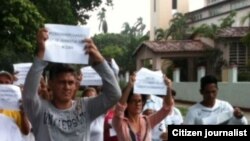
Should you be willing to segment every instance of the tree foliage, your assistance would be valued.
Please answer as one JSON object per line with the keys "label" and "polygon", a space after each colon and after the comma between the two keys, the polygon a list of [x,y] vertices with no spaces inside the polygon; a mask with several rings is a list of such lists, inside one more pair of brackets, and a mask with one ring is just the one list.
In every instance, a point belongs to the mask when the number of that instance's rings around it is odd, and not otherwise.
{"label": "tree foliage", "polygon": [[235,21],[234,18],[236,16],[236,12],[234,11],[233,11],[229,13],[229,15],[224,18],[223,18],[219,20],[219,24],[218,25],[216,24],[212,24],[210,25],[206,24],[202,24],[201,26],[194,28],[193,33],[194,34],[200,34],[204,36],[204,37],[208,37],[214,39],[216,38],[216,35],[219,30],[229,27],[231,27]]}
{"label": "tree foliage", "polygon": [[[250,47],[250,32],[248,32],[241,40],[243,43],[249,47]],[[244,25],[244,24],[248,19],[248,26],[250,30],[250,11],[247,15],[243,16],[241,20],[241,24]]]}
{"label": "tree foliage", "polygon": [[34,3],[41,14],[45,19],[45,23],[49,23],[68,24],[77,24],[78,20],[78,18],[76,14],[74,12],[74,8],[71,4],[70,0],[29,0],[32,1]]}
{"label": "tree foliage", "polygon": [[26,61],[31,59],[32,58],[31,54],[33,53],[36,39],[35,36],[38,29],[42,24],[44,19],[43,18],[39,13],[34,5],[28,0],[8,0],[6,1],[2,1],[0,7],[1,10],[0,15],[1,19],[0,24],[1,28],[0,29],[0,62],[3,63],[11,63],[21,61]]}
{"label": "tree foliage", "polygon": [[163,28],[156,29],[155,34],[154,32],[156,39],[154,40],[166,40],[170,39],[177,40],[181,40],[185,39],[185,34],[190,30],[188,26],[187,19],[187,18],[184,14],[180,13],[175,13],[170,21],[170,25],[169,28],[165,29],[161,29]]}
{"label": "tree foliage", "polygon": [[[192,34],[199,34],[205,37],[211,38],[211,39],[215,40],[217,37],[217,33],[222,29],[226,28],[231,27],[234,22],[235,22],[234,17],[236,16],[236,12],[234,11],[233,11],[227,16],[219,20],[219,24],[213,24],[209,25],[207,24],[203,24],[200,26],[194,29],[194,33]],[[221,69],[221,67],[228,64],[223,58],[223,53],[220,49],[216,48],[208,50],[207,49],[205,56],[204,61],[207,61],[210,65],[208,66],[212,69],[209,70],[214,71],[210,73],[218,73]]]}
{"label": "tree foliage", "polygon": [[113,6],[112,0],[29,0],[31,1],[35,4],[41,13],[46,19],[46,22],[74,24],[76,24],[79,22],[82,24],[86,24],[90,16],[89,17],[89,12],[94,10],[98,7],[103,3],[104,3],[104,1],[107,6]]}
{"label": "tree foliage", "polygon": [[229,27],[233,26],[232,25],[235,21],[234,17],[235,17],[237,13],[235,11],[231,11],[227,17],[220,19],[221,21],[220,26],[219,26],[221,29]]}
{"label": "tree foliage", "polygon": [[137,19],[137,20],[134,24],[133,26],[130,26],[128,22],[125,22],[123,25],[123,31],[122,29],[121,34],[135,36],[139,37],[143,36],[144,33],[143,33],[146,27],[147,26],[143,23],[143,19],[140,17],[138,18]]}
{"label": "tree foliage", "polygon": [[126,52],[126,48],[129,42],[127,36],[120,34],[109,33],[103,34],[104,33],[93,36],[93,39],[96,45],[99,49],[102,54],[107,58],[113,58],[116,60],[117,64],[122,68],[119,69],[122,71],[128,69],[125,67],[121,67],[122,66],[126,66],[125,62],[123,60],[125,59],[124,55]]}
{"label": "tree foliage", "polygon": [[106,9],[104,8],[102,8],[100,12],[97,14],[99,22],[99,31],[101,30],[104,32],[102,33],[107,33],[108,31],[108,25],[106,19]]}
{"label": "tree foliage", "polygon": [[162,40],[167,40],[168,36],[167,38],[168,34],[168,30],[165,30],[161,28],[157,29],[155,31],[155,40],[159,41]]}
{"label": "tree foliage", "polygon": [[0,15],[1,18],[0,23],[1,28],[0,31],[0,60],[1,64],[0,65],[13,63],[31,61],[36,44],[36,34],[39,28],[43,26],[44,23],[56,23],[69,24],[86,23],[86,21],[89,17],[87,12],[91,11],[105,2],[106,5],[111,6],[113,5],[112,0],[5,0],[1,1],[0,10],[1,10]]}
{"label": "tree foliage", "polygon": [[187,17],[184,14],[180,13],[175,13],[173,17],[174,18],[170,20],[170,26],[168,30],[168,33],[166,37],[168,38],[170,35],[172,39],[176,40],[180,40],[184,39],[185,35],[184,33],[187,33],[188,25],[187,21]]}
{"label": "tree foliage", "polygon": [[94,36],[93,39],[95,43],[102,53],[107,57],[111,57],[115,59],[117,63],[120,67],[121,73],[128,71],[134,71],[136,68],[136,63],[135,58],[133,55],[133,53],[138,46],[144,41],[149,39],[148,35],[141,35],[144,31],[145,27],[143,27],[144,25],[142,21],[142,19],[138,18],[134,25],[132,26],[131,27],[128,23],[124,23],[123,29],[120,34],[106,33],[108,34],[99,34]]}

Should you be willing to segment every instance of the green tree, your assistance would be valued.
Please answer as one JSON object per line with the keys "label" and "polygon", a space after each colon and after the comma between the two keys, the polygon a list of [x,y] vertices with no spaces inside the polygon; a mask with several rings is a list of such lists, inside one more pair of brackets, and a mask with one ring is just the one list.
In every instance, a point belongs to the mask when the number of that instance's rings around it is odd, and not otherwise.
{"label": "green tree", "polygon": [[129,35],[134,36],[139,36],[139,37],[143,36],[144,33],[143,33],[145,29],[146,25],[143,23],[143,19],[140,17],[138,18],[137,19],[137,20],[134,24],[133,26],[130,26],[128,22],[125,22],[123,25],[123,31],[122,29],[121,34]]}
{"label": "green tree", "polygon": [[136,69],[135,66],[135,59],[132,55],[134,51],[139,45],[142,42],[149,39],[148,35],[140,36],[141,37],[135,36],[133,36],[129,33],[125,34],[125,33],[120,34],[108,33],[106,34],[99,34],[94,36],[93,39],[95,43],[101,52],[107,57],[111,57],[115,59],[120,68],[121,73],[123,73],[127,71],[133,71]]}
{"label": "green tree", "polygon": [[123,28],[120,34],[109,33],[105,34],[99,34],[94,36],[93,39],[95,43],[101,52],[107,57],[111,57],[115,59],[120,68],[121,73],[123,73],[127,71],[134,71],[136,68],[136,63],[135,59],[132,55],[136,48],[144,41],[149,39],[149,37],[148,33],[144,35],[142,33],[144,32],[145,26],[142,19],[138,18],[136,22],[131,26],[126,21],[123,25]]}
{"label": "green tree", "polygon": [[125,54],[126,54],[127,47],[128,43],[129,43],[128,38],[126,35],[120,34],[109,33],[103,34],[104,33],[96,35],[93,38],[93,40],[98,48],[99,48],[100,52],[105,56],[103,57],[110,58],[114,58],[119,66],[120,66],[120,70],[123,71],[127,70],[128,67],[127,66],[125,63],[124,59],[126,59],[124,55]]}
{"label": "green tree", "polygon": [[187,18],[184,14],[180,13],[175,13],[173,17],[174,18],[170,20],[170,26],[168,30],[167,31],[166,38],[172,37],[170,38],[176,40],[180,40],[184,39],[185,35],[186,32],[187,34],[188,28]]}
{"label": "green tree", "polygon": [[157,29],[155,31],[155,39],[156,41],[165,40],[167,39],[168,31],[169,30],[165,30],[161,28]]}
{"label": "green tree", "polygon": [[154,32],[156,38],[154,39],[158,41],[161,40],[169,40],[167,39],[180,40],[185,39],[185,34],[190,30],[188,26],[187,19],[187,18],[184,14],[180,13],[175,13],[170,21],[170,25],[169,28],[165,29],[159,28],[160,29],[156,29],[155,34]]}
{"label": "green tree", "polygon": [[124,50],[124,48],[122,48],[117,45],[110,45],[106,46],[103,50],[102,48],[102,53],[105,58],[117,58],[123,54]]}
{"label": "green tree", "polygon": [[102,8],[100,12],[97,14],[99,22],[99,32],[102,28],[103,33],[107,33],[108,31],[108,25],[106,19],[105,12],[106,14],[106,9],[104,8]]}
{"label": "green tree", "polygon": [[137,18],[137,20],[133,27],[134,27],[136,32],[136,36],[143,36],[143,33],[146,26],[143,22],[143,21],[142,17],[138,17],[140,18]]}
{"label": "green tree", "polygon": [[36,5],[39,10],[40,13],[46,18],[46,22],[60,23],[69,24],[76,24],[79,22],[82,24],[86,24],[88,19],[89,19],[89,12],[94,10],[98,7],[103,3],[104,3],[104,1],[107,6],[113,6],[112,0],[64,0],[29,0],[31,1]]}
{"label": "green tree", "polygon": [[[250,11],[249,13],[241,18],[241,24],[244,25],[244,24],[248,19],[248,27],[250,30]],[[247,35],[246,35],[241,39],[244,44],[246,44],[249,48],[250,44],[250,32],[248,32]]]}
{"label": "green tree", "polygon": [[43,18],[39,13],[34,5],[28,0],[8,0],[6,1],[2,1],[0,7],[1,10],[0,15],[1,18],[0,23],[1,28],[0,29],[0,62],[3,63],[11,63],[23,61],[30,61],[31,58],[34,51],[35,43],[36,39],[35,36],[38,29],[42,25],[44,20]]}
{"label": "green tree", "polygon": [[236,15],[236,13],[237,12],[233,11],[229,13],[229,15],[224,18],[223,18],[219,20],[219,24],[213,24],[209,25],[207,24],[203,24],[200,26],[193,29],[193,34],[199,34],[203,36],[208,37],[212,39],[215,39],[216,37],[217,32],[222,29],[229,27],[233,26],[232,25],[235,21],[234,19]]}
{"label": "green tree", "polygon": [[[199,34],[205,37],[212,38],[210,39],[216,40],[217,36],[216,36],[218,32],[222,29],[226,28],[231,27],[234,22],[235,22],[234,17],[236,16],[236,12],[234,11],[232,11],[229,15],[224,18],[220,19],[218,25],[214,24],[209,25],[207,24],[203,24],[200,26],[196,28],[194,28],[194,30],[193,34]],[[205,62],[207,61],[210,65],[208,66],[210,71],[215,74],[220,71],[222,66],[226,64],[228,64],[229,63],[224,61],[223,56],[222,58],[223,52],[219,49],[216,46],[214,49],[210,49],[205,52],[205,57],[203,61]]]}
{"label": "green tree", "polygon": [[250,28],[250,11],[248,14],[242,17],[240,23],[241,21],[241,25],[245,25],[244,24],[248,19],[248,25]]}
{"label": "green tree", "polygon": [[45,19],[45,22],[48,23],[68,24],[77,24],[78,20],[77,14],[76,16],[74,12],[74,7],[72,7],[71,2],[70,0],[29,0],[31,1],[35,4],[39,11]]}
{"label": "green tree", "polygon": [[131,33],[132,31],[132,26],[131,28],[128,22],[125,22],[122,27],[123,29],[121,32],[121,34],[133,34]]}
{"label": "green tree", "polygon": [[232,25],[235,21],[234,17],[235,17],[237,13],[235,11],[231,11],[227,17],[220,19],[221,20],[220,27],[221,29],[229,27],[233,26]]}
{"label": "green tree", "polygon": [[207,25],[209,24],[203,24],[198,27],[193,29],[193,33],[194,35],[199,34],[205,37],[212,38],[210,39],[214,39],[216,38],[216,34],[219,27],[215,24]]}

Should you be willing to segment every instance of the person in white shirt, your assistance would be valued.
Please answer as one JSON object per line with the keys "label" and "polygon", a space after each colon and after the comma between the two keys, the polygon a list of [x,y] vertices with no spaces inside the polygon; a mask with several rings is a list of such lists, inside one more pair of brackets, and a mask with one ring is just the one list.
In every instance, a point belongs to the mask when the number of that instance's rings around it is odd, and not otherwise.
{"label": "person in white shirt", "polygon": [[[178,125],[183,124],[183,116],[180,110],[176,107],[174,107],[172,112],[170,112],[172,113],[168,115],[164,120],[166,127],[169,125]],[[172,93],[173,99],[176,95],[176,91],[172,89]]]}
{"label": "person in white shirt", "polygon": [[[162,121],[153,128],[152,133],[152,141],[162,141],[164,137],[163,134],[165,134],[167,131],[167,126],[170,125],[178,125],[183,123],[183,117],[180,111],[177,107],[173,107],[173,111]],[[152,114],[156,111],[157,111],[161,108],[163,103],[163,99],[161,97],[154,95],[149,95],[143,108],[143,113],[147,115]],[[173,97],[177,94],[176,93],[172,88],[171,92]]]}
{"label": "person in white shirt", "polygon": [[[170,125],[178,125],[183,123],[183,117],[180,111],[177,107],[173,107],[173,111],[162,121],[152,130],[152,136],[153,134],[152,141],[162,141],[165,137],[164,135],[165,133],[167,137],[167,126]],[[147,100],[144,106],[143,110],[145,114],[152,113],[158,110],[159,110],[162,105],[163,100],[161,99],[163,98],[155,95],[149,95]],[[171,92],[173,97],[177,94],[176,93],[172,88]]]}
{"label": "person in white shirt", "polygon": [[209,75],[205,75],[207,76],[202,77],[200,81],[200,92],[203,98],[203,100],[202,101],[195,104],[188,109],[188,113],[184,119],[184,124],[200,124],[204,125],[207,124],[212,125],[225,124],[244,125],[249,124],[245,116],[244,118],[243,112],[238,108],[233,108],[233,107],[229,102],[222,100],[217,99],[218,89],[217,80],[215,76]]}
{"label": "person in white shirt", "polygon": [[[104,124],[105,114],[104,114],[102,115],[101,115],[91,122],[90,129],[90,141],[103,141],[104,135]],[[88,87],[83,91],[82,96],[82,97],[93,98],[97,96],[98,96],[97,91],[94,87]]]}
{"label": "person in white shirt", "polygon": [[[154,113],[159,110],[160,110],[160,107],[161,109],[163,103],[163,99],[162,98],[155,95],[148,95],[147,98],[145,105],[143,107],[143,114],[146,115],[150,115]],[[162,121],[155,126],[152,130],[152,141],[162,141],[161,135],[165,132],[166,132],[166,128],[164,122],[164,120]]]}

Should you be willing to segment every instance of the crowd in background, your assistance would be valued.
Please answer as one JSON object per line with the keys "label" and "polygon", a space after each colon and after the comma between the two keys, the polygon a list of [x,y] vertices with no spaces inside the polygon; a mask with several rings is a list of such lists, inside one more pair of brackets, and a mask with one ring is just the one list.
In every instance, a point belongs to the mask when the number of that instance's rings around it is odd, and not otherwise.
{"label": "crowd in background", "polygon": [[[204,99],[189,108],[185,117],[174,104],[174,96],[177,94],[173,88],[171,80],[167,77],[163,78],[164,83],[168,88],[165,96],[160,96],[153,94],[134,93],[133,89],[136,78],[136,72],[131,73],[127,84],[123,89],[119,86],[117,78],[118,74],[109,62],[109,60],[102,56],[91,39],[85,39],[85,51],[89,54],[92,61],[90,65],[94,68],[101,77],[103,81],[103,86],[80,86],[81,79],[84,79],[84,74],[79,74],[77,70],[69,64],[51,63],[48,76],[43,73],[49,62],[43,60],[45,45],[45,41],[49,38],[46,29],[40,29],[37,35],[38,49],[36,56],[27,76],[24,86],[21,86],[22,96],[20,100],[20,110],[0,109],[0,126],[5,127],[0,130],[0,136],[5,137],[3,141],[11,140],[14,141],[54,141],[59,140],[92,141],[168,141],[168,134],[167,129],[169,125],[193,124],[205,124],[206,118],[217,116],[222,113],[228,113],[230,118],[220,123],[216,123],[210,120],[210,124],[235,124],[244,125],[248,124],[246,118],[243,113],[239,108],[235,108],[227,101],[217,99],[218,89],[217,81],[216,77],[209,75],[204,76],[200,82],[200,93]],[[4,86],[7,85],[13,85],[16,80],[14,71],[12,67],[8,68],[0,68],[0,84]],[[14,134],[16,139],[12,139]]]}

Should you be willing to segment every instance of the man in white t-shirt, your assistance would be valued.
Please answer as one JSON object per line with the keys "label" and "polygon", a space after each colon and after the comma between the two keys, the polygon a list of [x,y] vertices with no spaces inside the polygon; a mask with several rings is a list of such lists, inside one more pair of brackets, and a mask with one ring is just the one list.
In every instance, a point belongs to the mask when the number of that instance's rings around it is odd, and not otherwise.
{"label": "man in white t-shirt", "polygon": [[[164,120],[166,127],[169,125],[178,125],[183,124],[183,117],[181,111],[176,107],[174,107],[172,112],[170,112],[172,113],[168,115]],[[176,95],[176,91],[172,89],[172,93],[173,99]]]}
{"label": "man in white t-shirt", "polygon": [[208,125],[229,124],[244,125],[249,124],[245,116],[244,118],[242,111],[238,108],[233,108],[231,104],[229,102],[217,99],[218,88],[217,81],[216,77],[215,77],[211,75],[207,75],[203,77],[202,77],[200,81],[200,92],[203,97],[202,101],[197,103],[190,107],[186,116],[184,120],[184,124],[199,124]]}

